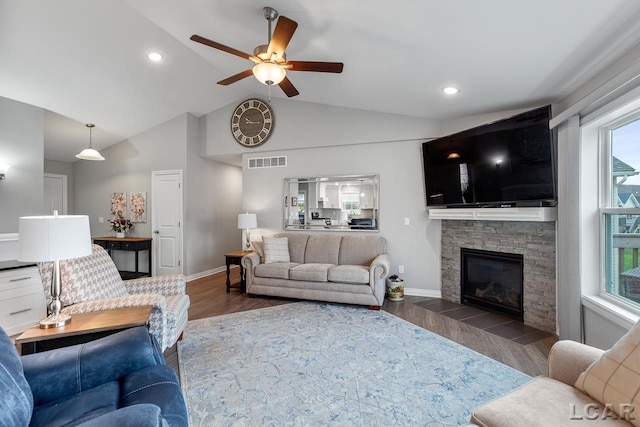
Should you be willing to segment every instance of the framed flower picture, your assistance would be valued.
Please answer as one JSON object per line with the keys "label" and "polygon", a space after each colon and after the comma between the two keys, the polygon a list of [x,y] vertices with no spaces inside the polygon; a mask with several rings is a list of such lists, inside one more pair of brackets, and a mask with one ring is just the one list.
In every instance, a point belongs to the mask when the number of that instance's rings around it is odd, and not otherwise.
{"label": "framed flower picture", "polygon": [[129,205],[130,213],[129,217],[132,222],[143,223],[147,221],[146,202],[147,196],[147,192],[131,192],[130,194]]}
{"label": "framed flower picture", "polygon": [[127,192],[114,192],[111,196],[111,215],[115,218],[124,218],[127,212]]}

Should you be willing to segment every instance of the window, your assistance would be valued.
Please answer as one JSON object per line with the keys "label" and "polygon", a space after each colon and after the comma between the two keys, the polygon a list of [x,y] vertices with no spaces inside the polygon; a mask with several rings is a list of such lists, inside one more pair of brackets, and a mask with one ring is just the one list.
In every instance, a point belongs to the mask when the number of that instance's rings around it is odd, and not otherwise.
{"label": "window", "polygon": [[604,252],[605,281],[603,290],[606,295],[640,307],[640,266],[639,262],[640,234],[640,111],[633,114],[613,121],[601,127],[600,137],[605,163],[603,167],[604,175],[602,204]]}
{"label": "window", "polygon": [[342,193],[341,198],[342,206],[341,211],[352,214],[360,214],[360,197],[359,193]]}

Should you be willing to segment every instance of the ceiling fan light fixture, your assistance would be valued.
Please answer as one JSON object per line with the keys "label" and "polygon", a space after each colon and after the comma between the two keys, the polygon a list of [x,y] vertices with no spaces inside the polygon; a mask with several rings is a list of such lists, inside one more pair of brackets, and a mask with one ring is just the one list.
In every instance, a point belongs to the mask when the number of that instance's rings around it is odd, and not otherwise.
{"label": "ceiling fan light fixture", "polygon": [[257,80],[266,85],[277,85],[285,78],[286,74],[286,70],[281,66],[271,62],[263,62],[257,64],[253,67],[252,71]]}
{"label": "ceiling fan light fixture", "polygon": [[106,159],[96,150],[92,146],[92,128],[96,126],[93,124],[85,124],[89,128],[90,134],[89,147],[83,150],[74,157],[85,160],[98,161],[102,161]]}

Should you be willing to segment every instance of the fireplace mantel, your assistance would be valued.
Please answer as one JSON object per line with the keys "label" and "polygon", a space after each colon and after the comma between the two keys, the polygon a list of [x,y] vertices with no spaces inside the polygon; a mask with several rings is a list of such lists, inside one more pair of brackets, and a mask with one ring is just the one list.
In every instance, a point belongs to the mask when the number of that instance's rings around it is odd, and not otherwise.
{"label": "fireplace mantel", "polygon": [[552,222],[557,220],[557,207],[512,207],[510,208],[445,208],[447,209],[434,208],[428,209],[429,219],[452,220],[469,220],[492,221],[518,221],[541,222]]}

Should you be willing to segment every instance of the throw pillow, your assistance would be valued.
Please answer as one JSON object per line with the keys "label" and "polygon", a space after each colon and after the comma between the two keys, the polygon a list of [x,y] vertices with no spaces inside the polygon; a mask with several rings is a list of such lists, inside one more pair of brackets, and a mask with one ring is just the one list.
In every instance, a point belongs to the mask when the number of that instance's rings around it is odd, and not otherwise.
{"label": "throw pillow", "polygon": [[[581,374],[576,382],[575,386],[602,404],[606,404],[621,417],[626,419],[635,426],[640,426],[640,417],[628,417],[629,414],[634,415],[640,407],[640,321],[626,334],[609,350],[593,363]],[[631,412],[636,407],[636,411]]]}
{"label": "throw pillow", "polygon": [[290,262],[290,258],[288,244],[288,237],[275,238],[263,237],[265,263],[287,262],[286,263]]}

